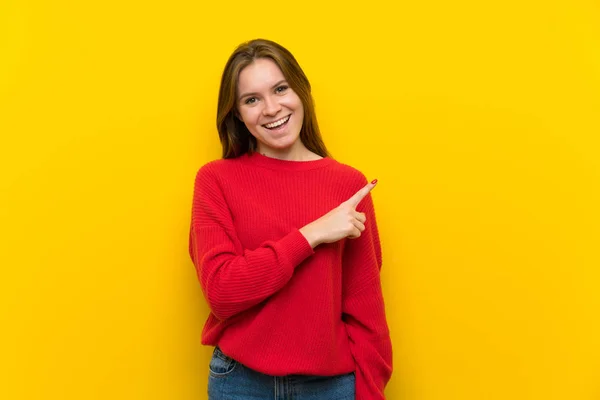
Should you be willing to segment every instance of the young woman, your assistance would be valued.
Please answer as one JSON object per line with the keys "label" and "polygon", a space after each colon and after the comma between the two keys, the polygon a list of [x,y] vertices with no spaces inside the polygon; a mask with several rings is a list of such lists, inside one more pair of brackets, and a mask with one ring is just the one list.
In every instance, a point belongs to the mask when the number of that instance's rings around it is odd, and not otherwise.
{"label": "young woman", "polygon": [[369,183],[361,172],[331,158],[322,140],[315,115],[310,84],[293,55],[279,44],[266,40],[254,40],[238,46],[227,62],[222,77],[218,101],[217,126],[223,149],[223,158],[208,163],[199,169],[195,179],[189,249],[203,292],[211,311],[202,333],[202,344],[216,346],[209,367],[208,395],[211,400],[263,399],[330,400],[384,400],[384,389],[392,374],[392,350],[380,283],[381,249],[370,190],[375,187],[376,180]]}

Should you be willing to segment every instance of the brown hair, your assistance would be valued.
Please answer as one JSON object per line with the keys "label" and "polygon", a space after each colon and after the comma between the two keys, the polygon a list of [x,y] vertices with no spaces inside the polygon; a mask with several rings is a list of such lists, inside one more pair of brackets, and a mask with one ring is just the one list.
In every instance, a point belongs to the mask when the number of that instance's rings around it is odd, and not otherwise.
{"label": "brown hair", "polygon": [[300,97],[304,110],[304,116],[299,138],[307,149],[323,157],[330,156],[322,139],[316,117],[310,83],[293,55],[281,45],[265,39],[256,39],[251,41],[240,44],[227,61],[222,75],[219,93],[217,116],[217,127],[223,150],[223,158],[234,158],[246,153],[251,153],[257,150],[257,141],[250,133],[243,122],[236,115],[236,96],[238,79],[241,70],[252,63],[255,59],[264,58],[270,59],[279,67],[291,88]]}

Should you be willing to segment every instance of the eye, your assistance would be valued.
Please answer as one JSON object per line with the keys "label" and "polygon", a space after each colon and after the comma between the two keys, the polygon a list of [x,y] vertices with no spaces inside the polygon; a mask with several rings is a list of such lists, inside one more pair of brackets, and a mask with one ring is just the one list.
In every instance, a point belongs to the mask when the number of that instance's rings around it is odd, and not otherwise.
{"label": "eye", "polygon": [[254,104],[256,102],[256,98],[254,97],[250,97],[245,100],[245,104]]}
{"label": "eye", "polygon": [[288,86],[284,85],[280,85],[282,86],[278,86],[275,91],[277,92],[275,93],[281,93],[288,89]]}

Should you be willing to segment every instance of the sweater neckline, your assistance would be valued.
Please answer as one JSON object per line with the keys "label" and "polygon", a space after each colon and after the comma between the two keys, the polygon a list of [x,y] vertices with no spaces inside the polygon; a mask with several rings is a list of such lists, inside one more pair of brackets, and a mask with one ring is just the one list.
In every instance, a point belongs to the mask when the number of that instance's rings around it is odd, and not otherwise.
{"label": "sweater neckline", "polygon": [[249,162],[259,166],[276,170],[299,171],[303,171],[325,167],[332,164],[335,161],[329,157],[325,157],[316,160],[302,161],[283,160],[266,156],[258,152],[254,152],[250,155],[246,153],[243,157],[249,161]]}

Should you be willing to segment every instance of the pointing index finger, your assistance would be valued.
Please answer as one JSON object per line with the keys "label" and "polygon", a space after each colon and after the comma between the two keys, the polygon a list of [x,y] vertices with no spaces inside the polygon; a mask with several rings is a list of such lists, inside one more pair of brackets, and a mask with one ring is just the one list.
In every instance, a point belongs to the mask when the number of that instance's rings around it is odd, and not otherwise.
{"label": "pointing index finger", "polygon": [[348,198],[347,203],[354,207],[357,207],[359,203],[363,200],[376,185],[377,183],[377,179],[376,179],[366,185],[357,192],[349,199]]}

